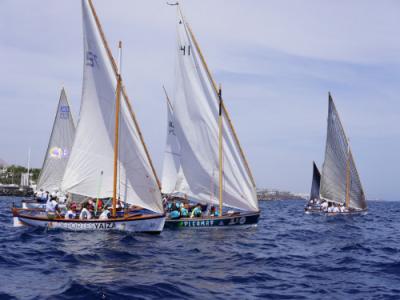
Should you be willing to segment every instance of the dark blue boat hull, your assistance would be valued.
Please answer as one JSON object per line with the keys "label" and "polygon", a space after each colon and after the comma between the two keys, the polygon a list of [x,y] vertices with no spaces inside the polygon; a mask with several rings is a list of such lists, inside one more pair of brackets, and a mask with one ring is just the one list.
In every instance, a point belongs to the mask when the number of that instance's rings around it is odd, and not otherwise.
{"label": "dark blue boat hull", "polygon": [[254,213],[243,213],[218,217],[206,217],[194,218],[166,219],[164,228],[170,228],[168,229],[179,228],[200,228],[217,227],[240,226],[249,225],[253,225],[257,224],[260,215],[259,211]]}

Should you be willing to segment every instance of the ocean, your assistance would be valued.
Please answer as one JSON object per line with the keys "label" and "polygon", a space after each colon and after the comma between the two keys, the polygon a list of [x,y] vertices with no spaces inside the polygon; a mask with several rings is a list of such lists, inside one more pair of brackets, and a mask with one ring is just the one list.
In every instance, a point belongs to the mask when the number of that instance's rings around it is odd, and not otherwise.
{"label": "ocean", "polygon": [[20,202],[19,198],[0,197],[0,299],[229,299],[400,299],[400,202],[370,201],[368,214],[363,216],[342,216],[304,215],[302,201],[273,201],[260,203],[262,212],[258,226],[254,228],[165,230],[161,235],[132,235],[115,232],[73,232],[27,228],[12,228],[10,209],[12,202]]}

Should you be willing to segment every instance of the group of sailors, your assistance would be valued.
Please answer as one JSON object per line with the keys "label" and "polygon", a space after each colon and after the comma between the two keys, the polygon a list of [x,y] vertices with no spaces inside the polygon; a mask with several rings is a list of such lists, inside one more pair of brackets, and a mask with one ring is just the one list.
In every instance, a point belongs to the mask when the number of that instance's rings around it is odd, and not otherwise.
{"label": "group of sailors", "polygon": [[190,218],[198,218],[204,216],[209,216],[218,217],[219,213],[215,206],[211,205],[203,205],[199,203],[194,205],[190,205],[188,201],[182,201],[178,199],[172,199],[164,196],[163,200],[164,208],[168,215],[169,219]]}
{"label": "group of sailors", "polygon": [[336,203],[323,200],[323,199],[316,198],[314,199],[310,199],[310,200],[307,204],[305,210],[308,211],[319,211],[327,213],[344,213],[349,212],[349,209],[343,204]]}
{"label": "group of sailors", "polygon": [[49,199],[50,200],[56,200],[56,198],[59,203],[64,203],[66,202],[66,198],[65,195],[56,190],[55,190],[51,193],[48,191],[44,191],[42,188],[34,193],[34,197],[37,202],[42,203],[47,203]]}
{"label": "group of sailors", "polygon": [[[83,202],[79,203],[72,200],[71,194],[65,195],[57,191],[50,193],[47,191],[40,190],[35,193],[35,197],[38,202],[46,203],[45,211],[49,218],[54,218],[59,217],[67,219],[75,219],[79,218],[81,220],[96,219],[105,220],[111,218],[111,206],[112,198],[101,199],[85,198]],[[119,199],[118,199],[116,207],[117,212],[122,211],[126,208],[125,204]]]}

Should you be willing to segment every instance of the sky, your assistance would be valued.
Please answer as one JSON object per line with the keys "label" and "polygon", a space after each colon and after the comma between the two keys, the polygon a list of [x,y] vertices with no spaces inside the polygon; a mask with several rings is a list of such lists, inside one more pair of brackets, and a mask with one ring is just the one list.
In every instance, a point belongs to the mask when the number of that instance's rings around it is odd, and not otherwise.
{"label": "sky", "polygon": [[[306,193],[310,191],[313,159],[321,168],[324,156],[329,90],[332,94],[350,142],[354,158],[368,199],[399,200],[400,138],[400,38],[400,1],[338,0],[180,0],[183,11],[197,38],[216,81],[222,84],[224,99],[259,188],[274,188]],[[0,0],[0,102],[1,106],[0,139],[0,157],[9,163],[27,165],[28,148],[31,148],[31,166],[40,167],[44,157],[61,88],[65,88],[77,120],[79,111],[82,83],[83,57],[81,4],[79,0]],[[175,27],[176,9],[166,5],[166,0],[93,0],[109,43],[116,55],[118,41],[123,40],[123,72],[124,80],[146,142],[160,176],[166,135],[166,104],[162,86],[173,92],[176,37]]]}

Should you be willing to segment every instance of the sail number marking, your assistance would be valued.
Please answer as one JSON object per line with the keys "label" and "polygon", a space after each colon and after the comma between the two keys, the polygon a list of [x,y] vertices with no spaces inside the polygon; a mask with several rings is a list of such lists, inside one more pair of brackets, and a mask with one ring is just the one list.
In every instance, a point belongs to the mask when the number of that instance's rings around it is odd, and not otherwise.
{"label": "sail number marking", "polygon": [[90,51],[87,51],[86,54],[86,65],[88,66],[95,67],[93,66],[98,66],[97,55]]}

